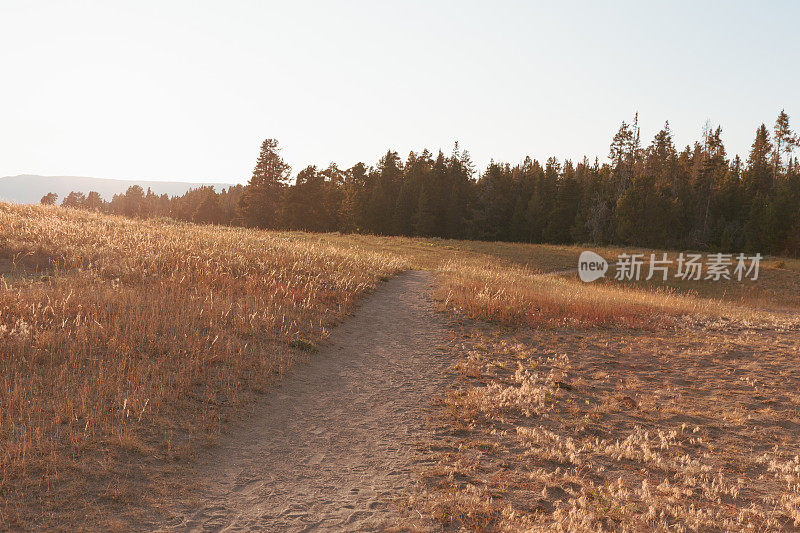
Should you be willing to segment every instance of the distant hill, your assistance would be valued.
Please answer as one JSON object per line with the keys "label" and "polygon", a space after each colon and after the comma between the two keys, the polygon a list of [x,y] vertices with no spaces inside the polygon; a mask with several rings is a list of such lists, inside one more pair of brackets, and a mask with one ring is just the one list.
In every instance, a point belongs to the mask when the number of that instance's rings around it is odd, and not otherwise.
{"label": "distant hill", "polygon": [[0,200],[23,204],[39,204],[40,198],[49,192],[53,192],[59,195],[58,203],[73,190],[85,193],[96,191],[106,200],[110,200],[114,194],[124,193],[131,185],[139,185],[146,191],[149,187],[155,194],[181,195],[190,189],[202,186],[214,186],[217,191],[235,184],[229,183],[196,183],[168,181],[123,180],[70,176],[54,176],[20,175],[0,178]]}

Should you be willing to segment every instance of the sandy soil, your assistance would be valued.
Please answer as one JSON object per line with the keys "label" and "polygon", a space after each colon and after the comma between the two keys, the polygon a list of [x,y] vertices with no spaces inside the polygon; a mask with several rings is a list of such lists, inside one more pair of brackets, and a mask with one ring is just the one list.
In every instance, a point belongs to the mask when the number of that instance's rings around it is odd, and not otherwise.
{"label": "sandy soil", "polygon": [[403,511],[394,501],[414,484],[413,470],[423,459],[415,449],[422,438],[430,438],[425,429],[432,398],[439,395],[448,386],[446,368],[454,363],[446,346],[449,325],[445,316],[435,312],[429,296],[430,273],[417,271],[404,273],[387,282],[335,331],[318,353],[312,354],[310,364],[297,367],[278,388],[268,394],[251,415],[232,426],[219,443],[200,460],[197,469],[206,486],[199,507],[185,509],[160,527],[167,530],[233,531],[250,529],[291,531],[334,530],[380,530],[396,523]]}
{"label": "sandy soil", "polygon": [[433,496],[420,508],[449,522],[487,529],[578,531],[773,531],[800,530],[800,331],[727,326],[719,328],[694,325],[650,332],[613,328],[589,330],[555,329],[503,331],[477,322],[463,331],[463,339],[453,350],[460,355],[457,367],[462,380],[449,396],[443,413],[460,432],[438,440],[439,462],[422,475]]}

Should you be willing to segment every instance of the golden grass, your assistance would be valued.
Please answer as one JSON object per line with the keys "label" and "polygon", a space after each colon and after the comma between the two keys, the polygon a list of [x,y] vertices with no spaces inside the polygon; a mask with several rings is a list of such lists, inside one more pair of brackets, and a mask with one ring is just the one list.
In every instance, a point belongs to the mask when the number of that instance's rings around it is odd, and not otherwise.
{"label": "golden grass", "polygon": [[[755,287],[737,303],[715,294],[628,286],[612,283],[585,285],[569,277],[541,274],[575,267],[581,248],[291,232],[270,232],[177,223],[165,220],[139,221],[44,206],[0,205],[0,528],[49,527],[82,517],[103,527],[123,529],[137,521],[137,509],[155,505],[159,496],[174,493],[175,463],[191,457],[200,443],[213,442],[231,412],[265,389],[299,357],[308,357],[330,328],[353,308],[359,297],[396,272],[412,267],[437,271],[437,296],[445,307],[466,316],[516,327],[584,328],[685,326],[699,316],[702,324],[776,324],[776,317],[753,307],[770,298],[770,287]],[[479,490],[453,496],[460,504],[432,504],[442,516],[481,528],[500,522],[506,511],[491,504],[491,496]],[[775,269],[781,276],[797,274],[789,260]],[[474,362],[465,375],[480,373],[482,366]],[[795,317],[779,317],[793,328]]]}
{"label": "golden grass", "polygon": [[[0,255],[11,259],[14,268],[29,275],[0,278],[0,371],[0,503],[4,507],[2,528],[29,524],[48,526],[46,517],[68,501],[66,486],[87,481],[75,472],[94,461],[108,466],[98,468],[108,476],[123,473],[129,462],[145,461],[149,454],[168,462],[219,430],[226,406],[237,405],[250,391],[263,389],[275,375],[283,372],[297,351],[287,347],[290,340],[316,341],[353,306],[358,296],[406,265],[390,254],[296,238],[287,234],[122,219],[53,208],[0,205]],[[82,498],[102,500],[90,486]]]}
{"label": "golden grass", "polygon": [[[795,311],[800,309],[800,259],[767,256],[762,260],[759,280],[730,281],[726,280],[711,282],[705,280],[693,281],[683,281],[670,277],[666,282],[659,280],[620,283],[613,280],[615,270],[614,263],[621,253],[642,254],[645,262],[641,272],[646,273],[650,253],[660,257],[666,250],[634,248],[582,246],[576,245],[551,245],[470,241],[435,240],[427,243],[436,250],[453,250],[458,258],[482,258],[488,261],[490,270],[503,266],[520,266],[534,273],[563,271],[576,269],[580,253],[588,249],[596,252],[609,262],[608,283],[638,290],[642,289],[652,292],[672,293],[732,303],[740,307]],[[666,251],[670,259],[676,259],[680,251]],[[574,272],[561,275],[567,279],[575,279]],[[453,258],[451,253],[449,257],[440,257],[439,264]],[[591,287],[604,284],[598,280]],[[586,286],[584,290],[595,290]],[[671,275],[675,268],[673,264]]]}
{"label": "golden grass", "polygon": [[[447,250],[459,252],[459,256],[466,252],[499,259],[508,264],[525,267],[538,272],[551,272],[577,268],[579,255],[585,248],[577,246],[497,242],[477,241],[433,240],[431,245]],[[603,254],[610,257],[613,249],[603,249]]]}
{"label": "golden grass", "polygon": [[440,267],[440,282],[439,295],[446,306],[465,313],[469,318],[530,327],[553,327],[562,326],[585,327],[625,327],[648,328],[674,324],[676,318],[698,315],[712,321],[721,317],[746,323],[770,321],[776,317],[747,306],[669,288],[632,286],[612,283],[585,284],[572,277],[539,274],[527,268],[510,265],[499,265],[495,262],[463,261],[453,260]]}
{"label": "golden grass", "polygon": [[[430,446],[438,463],[420,474],[428,489],[411,499],[411,506],[451,527],[490,531],[780,530],[800,527],[798,422],[800,398],[797,394],[798,298],[800,280],[788,263],[767,261],[758,282],[742,283],[580,283],[573,274],[541,275],[525,257],[534,257],[537,248],[524,247],[516,254],[501,249],[504,261],[453,258],[439,269],[439,295],[447,307],[480,322],[453,338],[472,337],[452,347],[462,385],[443,396],[442,421],[453,436]],[[557,250],[556,262],[570,251]],[[514,327],[495,329],[485,322]],[[602,249],[603,256],[614,256],[614,250]]]}
{"label": "golden grass", "polygon": [[[800,309],[800,275],[793,271],[774,267],[775,262],[784,260],[784,266],[794,264],[788,259],[768,259],[762,267],[760,281],[730,282],[657,282],[621,283],[611,280],[586,284],[579,281],[575,273],[548,274],[575,269],[582,247],[411,238],[329,234],[295,234],[313,242],[338,242],[395,255],[413,268],[431,269],[438,274],[437,298],[449,308],[467,316],[514,326],[554,327],[567,324],[578,327],[659,327],[672,325],[683,317],[700,317],[708,321],[736,322],[746,324],[795,324],[797,319],[782,312]],[[594,249],[613,262],[623,248]],[[650,250],[631,250],[638,253]]]}

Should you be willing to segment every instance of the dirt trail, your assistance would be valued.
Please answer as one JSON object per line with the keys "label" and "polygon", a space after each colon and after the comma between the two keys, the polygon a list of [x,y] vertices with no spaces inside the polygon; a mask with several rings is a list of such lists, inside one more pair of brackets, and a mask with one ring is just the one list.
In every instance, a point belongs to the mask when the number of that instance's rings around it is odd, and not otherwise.
{"label": "dirt trail", "polygon": [[164,527],[169,530],[233,531],[254,529],[271,531],[352,530],[377,530],[393,524],[399,512],[392,500],[412,484],[411,471],[417,458],[413,444],[421,438],[432,397],[441,394],[448,381],[444,370],[452,361],[446,349],[447,317],[435,312],[429,296],[431,276],[428,272],[405,272],[382,285],[355,313],[336,329],[318,353],[312,355],[310,365],[299,365],[254,411],[253,416],[233,426],[198,468],[208,487],[200,509],[193,509]]}

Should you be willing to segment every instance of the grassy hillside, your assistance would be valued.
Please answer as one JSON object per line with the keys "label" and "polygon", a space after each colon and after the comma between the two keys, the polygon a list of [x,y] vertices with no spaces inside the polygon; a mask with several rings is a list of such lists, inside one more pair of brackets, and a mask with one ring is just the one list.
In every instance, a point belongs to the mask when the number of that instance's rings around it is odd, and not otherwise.
{"label": "grassy hillside", "polygon": [[79,513],[110,507],[129,513],[142,494],[161,494],[172,489],[150,474],[187,455],[218,432],[227,407],[239,405],[254,391],[262,390],[288,367],[301,350],[322,339],[326,330],[350,310],[359,296],[406,265],[395,256],[339,243],[313,242],[290,235],[126,220],[53,208],[0,206],[0,253],[7,271],[0,280],[0,399],[0,429],[4,444],[0,464],[0,491],[5,505],[5,526],[26,524],[47,525],[50,514],[72,509]]}
{"label": "grassy hillside", "polygon": [[[703,286],[671,289],[610,283],[585,285],[568,275],[541,275],[545,272],[574,268],[580,248],[287,232],[269,232],[148,220],[138,221],[52,207],[0,205],[0,438],[4,446],[0,458],[0,527],[48,527],[84,517],[105,527],[125,528],[166,496],[186,491],[184,465],[200,446],[214,442],[228,417],[263,391],[299,358],[304,359],[361,297],[393,273],[410,268],[433,269],[437,274],[436,296],[444,310],[490,323],[548,331],[554,328],[650,330],[673,327],[697,319],[795,328],[796,316],[761,309],[773,286],[753,286],[740,294],[717,294]],[[768,280],[798,294],[797,264],[773,262]],[[783,303],[791,308],[797,301],[789,298]]]}

